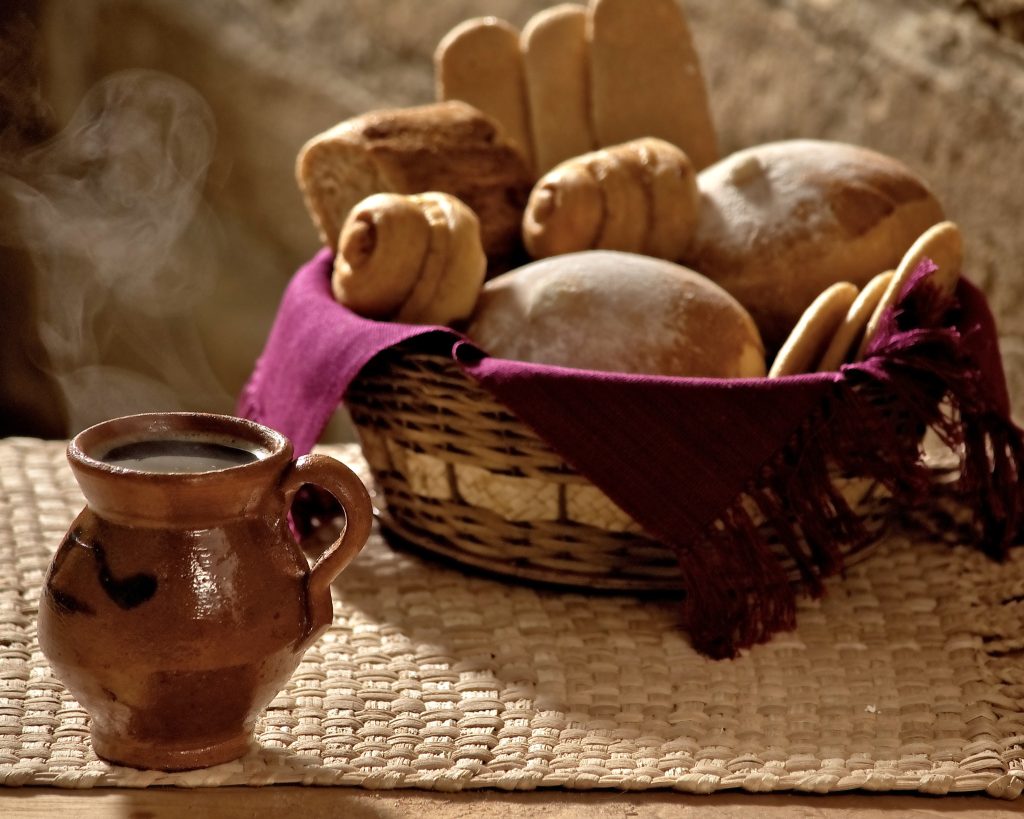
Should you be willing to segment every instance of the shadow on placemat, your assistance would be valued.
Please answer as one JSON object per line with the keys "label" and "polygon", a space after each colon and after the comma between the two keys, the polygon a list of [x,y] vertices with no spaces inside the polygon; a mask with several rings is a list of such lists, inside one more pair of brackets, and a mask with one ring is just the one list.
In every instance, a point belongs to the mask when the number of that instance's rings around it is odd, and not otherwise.
{"label": "shadow on placemat", "polygon": [[[39,589],[49,558],[82,501],[64,462],[63,443],[9,438],[0,442],[0,703],[7,727],[0,734],[0,784],[73,787],[307,784],[444,790],[565,788],[614,790],[847,792],[855,789],[942,794],[974,791],[1014,799],[1024,785],[1024,555],[999,564],[970,549],[892,537],[864,562],[830,582],[824,600],[801,600],[797,628],[726,662],[697,655],[679,629],[676,602],[629,595],[566,592],[489,579],[390,547],[378,533],[335,585],[335,625],[314,647],[257,725],[258,750],[240,761],[178,775],[111,767],[94,758],[86,715],[53,676],[36,643],[34,622]],[[366,473],[356,448],[329,450]]]}

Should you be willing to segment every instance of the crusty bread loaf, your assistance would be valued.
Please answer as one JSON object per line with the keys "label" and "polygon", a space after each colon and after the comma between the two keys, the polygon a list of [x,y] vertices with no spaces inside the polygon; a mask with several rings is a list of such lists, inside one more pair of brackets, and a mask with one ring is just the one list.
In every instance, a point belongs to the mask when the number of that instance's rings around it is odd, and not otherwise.
{"label": "crusty bread loaf", "polygon": [[449,324],[467,318],[475,305],[486,270],[486,259],[480,241],[479,223],[473,212],[456,198],[444,193],[429,192],[415,195],[374,194],[353,208],[342,230],[332,280],[332,289],[337,300],[359,314],[370,318],[395,320],[408,323]]}
{"label": "crusty bread loaf", "polygon": [[551,257],[499,276],[485,284],[466,334],[488,352],[499,357],[586,369],[678,376],[759,377],[765,374],[764,352],[755,323],[735,299],[707,279],[679,265],[645,256],[611,251],[587,251]]}
{"label": "crusty bread loaf", "polygon": [[418,193],[436,191],[451,193],[470,207],[480,219],[484,249],[492,260],[514,254],[520,247],[520,224],[532,181],[521,153],[506,139],[496,122],[466,103],[455,101],[408,108],[380,110],[349,119],[307,142],[297,159],[297,177],[309,210],[326,244],[336,248],[341,227],[351,208],[367,196],[377,192]]}
{"label": "crusty bread loaf", "polygon": [[770,351],[777,349],[814,298],[831,284],[846,280],[862,288],[872,277],[895,266],[921,232],[944,217],[941,206],[923,181],[897,160],[863,148],[832,142],[801,140],[766,144],[736,153],[698,174],[702,200],[698,226],[683,262],[724,286],[751,312]]}
{"label": "crusty bread loaf", "polygon": [[658,137],[683,148],[698,169],[703,169],[718,159],[717,142],[700,64],[685,17],[676,0],[590,0],[588,34],[590,44],[591,108],[594,132],[598,146],[614,145],[641,137]]}
{"label": "crusty bread loaf", "polygon": [[520,50],[520,31],[506,21],[493,17],[469,19],[455,27],[441,40],[434,54],[436,93],[438,101],[461,100],[470,104],[500,123],[509,139],[521,150],[528,165],[532,167],[532,143],[522,54]]}
{"label": "crusty bread loaf", "polygon": [[675,261],[682,256],[697,223],[699,196],[694,167],[682,150],[668,142],[654,138],[643,138],[569,159],[557,166],[539,180],[532,191],[523,220],[523,238],[528,252],[534,259],[588,249],[603,249],[633,252]]}

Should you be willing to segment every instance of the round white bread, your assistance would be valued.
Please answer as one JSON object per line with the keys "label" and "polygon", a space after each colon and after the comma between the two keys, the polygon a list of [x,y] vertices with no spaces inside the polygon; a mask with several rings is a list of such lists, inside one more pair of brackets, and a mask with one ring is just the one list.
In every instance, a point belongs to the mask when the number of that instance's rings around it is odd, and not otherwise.
{"label": "round white bread", "polygon": [[550,257],[494,278],[485,285],[466,334],[490,354],[504,358],[577,368],[671,376],[758,377],[765,375],[764,349],[754,321],[735,299],[711,281],[689,269],[667,261],[629,253],[593,250]]}
{"label": "round white bread", "polygon": [[768,143],[736,153],[706,169],[697,177],[702,199],[697,228],[683,261],[732,293],[752,314],[770,351],[778,348],[802,314],[820,292],[836,282],[847,281],[861,288],[879,273],[894,268],[922,231],[943,219],[942,207],[925,184],[899,161],[870,150],[841,143],[807,140]]}

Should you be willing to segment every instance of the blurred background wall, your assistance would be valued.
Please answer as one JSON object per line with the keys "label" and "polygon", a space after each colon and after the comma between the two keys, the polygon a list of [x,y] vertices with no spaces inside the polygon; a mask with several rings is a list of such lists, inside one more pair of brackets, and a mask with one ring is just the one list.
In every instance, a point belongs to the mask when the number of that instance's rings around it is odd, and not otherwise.
{"label": "blurred background wall", "polygon": [[[342,119],[374,108],[426,103],[433,97],[431,53],[443,34],[462,19],[491,13],[522,27],[534,12],[555,3],[531,0],[163,0],[3,0],[0,17],[0,434],[68,435],[97,420],[131,411],[180,408],[228,411],[261,348],[287,278],[319,245],[293,180],[294,157],[304,140]],[[704,66],[723,151],[771,140],[801,136],[854,141],[897,156],[927,178],[967,235],[968,276],[988,290],[994,302],[1016,395],[1024,368],[1024,233],[1017,224],[1024,205],[1024,0],[858,0],[684,0]]]}

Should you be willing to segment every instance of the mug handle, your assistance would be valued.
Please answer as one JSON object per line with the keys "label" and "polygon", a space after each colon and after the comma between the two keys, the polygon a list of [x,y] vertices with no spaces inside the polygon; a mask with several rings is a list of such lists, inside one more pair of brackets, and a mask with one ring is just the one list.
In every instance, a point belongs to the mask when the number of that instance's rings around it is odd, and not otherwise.
{"label": "mug handle", "polygon": [[335,497],[345,511],[345,527],[339,538],[320,554],[309,570],[306,589],[307,627],[301,645],[306,648],[322,635],[333,621],[333,609],[330,585],[364,546],[370,534],[372,523],[372,507],[368,492],[362,481],[349,467],[337,460],[323,455],[312,454],[303,456],[291,463],[282,476],[279,484],[285,496],[286,508],[290,508],[292,500],[301,486],[311,484],[321,487]]}

